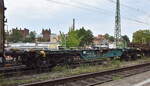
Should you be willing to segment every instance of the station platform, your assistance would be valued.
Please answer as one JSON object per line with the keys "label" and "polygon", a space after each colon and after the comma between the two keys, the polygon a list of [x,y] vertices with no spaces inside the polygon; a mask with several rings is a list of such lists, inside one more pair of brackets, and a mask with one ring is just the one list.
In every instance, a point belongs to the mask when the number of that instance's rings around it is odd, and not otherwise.
{"label": "station platform", "polygon": [[128,77],[118,80],[113,81],[99,85],[95,85],[98,86],[150,86],[150,71],[146,72],[141,74],[139,74],[132,76]]}

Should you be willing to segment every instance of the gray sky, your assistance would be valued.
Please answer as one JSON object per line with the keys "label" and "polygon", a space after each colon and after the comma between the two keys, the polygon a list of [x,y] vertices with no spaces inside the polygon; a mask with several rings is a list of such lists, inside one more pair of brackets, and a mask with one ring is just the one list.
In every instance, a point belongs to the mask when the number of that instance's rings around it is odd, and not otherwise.
{"label": "gray sky", "polygon": [[[115,5],[114,1],[117,1],[115,0],[5,0],[5,6],[7,7],[6,16],[8,20],[7,24],[9,29],[16,27],[27,28],[31,30],[34,30],[39,33],[43,27],[45,29],[51,28],[53,34],[54,33],[59,34],[59,31],[66,32],[64,33],[68,32],[69,28],[72,24],[72,19],[75,18],[76,20],[76,27],[79,28],[83,26],[91,30],[94,34],[95,35],[108,33],[112,35],[114,34],[114,30],[115,22],[114,24],[115,18]],[[120,0],[121,2],[121,18],[122,32],[123,36],[125,34],[132,38],[132,33],[140,29],[146,29],[150,28],[150,0]]]}

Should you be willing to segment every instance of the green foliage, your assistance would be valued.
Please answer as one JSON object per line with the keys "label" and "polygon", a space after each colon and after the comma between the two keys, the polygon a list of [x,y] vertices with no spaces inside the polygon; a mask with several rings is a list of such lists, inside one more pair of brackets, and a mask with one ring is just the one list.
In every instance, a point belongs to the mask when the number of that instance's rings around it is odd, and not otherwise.
{"label": "green foliage", "polygon": [[9,38],[10,41],[15,43],[21,41],[23,41],[21,33],[20,34],[18,30],[14,30],[14,31],[10,36],[10,40]]}
{"label": "green foliage", "polygon": [[28,36],[24,38],[21,33],[17,30],[14,30],[13,33],[10,34],[6,33],[6,38],[8,42],[15,42],[13,43],[20,42],[35,42],[36,33],[33,31],[30,32],[29,36]]}
{"label": "green foliage", "polygon": [[129,37],[127,35],[123,35],[125,36],[122,36],[123,40],[124,40],[128,43],[130,43]]}
{"label": "green foliage", "polygon": [[66,46],[67,48],[74,47],[80,47],[78,46],[83,47],[84,47],[84,46],[92,44],[93,40],[93,33],[89,30],[85,30],[84,27],[80,28],[79,30],[69,29],[69,33],[68,31],[67,35],[61,32],[60,31],[61,39],[61,44],[62,46]]}
{"label": "green foliage", "polygon": [[35,40],[36,36],[36,32],[31,31],[29,35],[31,39],[31,40]]}
{"label": "green foliage", "polygon": [[114,42],[115,40],[116,39],[112,36],[109,36],[109,41]]}
{"label": "green foliage", "polygon": [[84,46],[92,44],[93,40],[94,37],[92,32],[89,30],[85,30],[85,28],[83,27],[78,30],[77,31],[78,36],[81,40],[81,41],[79,45],[79,46],[84,47]]}
{"label": "green foliage", "polygon": [[73,30],[70,30],[67,35],[61,32],[60,31],[61,39],[61,45],[67,47],[67,48],[74,47],[78,47],[81,40],[82,39],[78,38],[77,31]]}
{"label": "green foliage", "polygon": [[66,45],[68,48],[71,47],[78,47],[81,41],[81,40],[78,36],[77,31],[73,30],[72,30],[68,32],[67,41],[66,40]]}
{"label": "green foliage", "polygon": [[150,43],[150,30],[141,30],[137,31],[134,33],[133,34],[133,42],[136,43]]}
{"label": "green foliage", "polygon": [[110,39],[109,38],[110,35],[107,33],[104,35],[106,39]]}
{"label": "green foliage", "polygon": [[115,38],[107,33],[103,36],[105,36],[105,39],[109,40],[110,42],[114,42],[115,40]]}
{"label": "green foliage", "polygon": [[129,37],[127,35],[123,35],[125,36],[122,36],[122,46],[123,48],[127,47],[127,46],[130,42]]}
{"label": "green foliage", "polygon": [[61,44],[61,46],[66,46],[66,35],[60,31]]}
{"label": "green foliage", "polygon": [[35,42],[36,34],[34,31],[31,31],[28,37],[27,37],[22,41],[25,42]]}

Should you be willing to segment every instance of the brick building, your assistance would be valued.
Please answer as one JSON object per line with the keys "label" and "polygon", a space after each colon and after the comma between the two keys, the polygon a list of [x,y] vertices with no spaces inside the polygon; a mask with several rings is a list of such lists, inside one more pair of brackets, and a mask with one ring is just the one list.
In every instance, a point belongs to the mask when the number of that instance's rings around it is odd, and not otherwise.
{"label": "brick building", "polygon": [[29,35],[29,30],[25,28],[23,29],[19,28],[21,29],[15,28],[13,28],[12,31],[12,33],[16,32],[16,31],[20,33],[24,39],[25,38]]}
{"label": "brick building", "polygon": [[51,29],[44,29],[46,30],[42,29],[42,31],[43,41],[50,42],[51,40],[50,41],[51,36],[50,38],[51,34]]}
{"label": "brick building", "polygon": [[95,45],[99,45],[102,41],[103,42],[104,39],[105,41],[105,35],[99,35],[95,37],[94,38],[93,42]]}
{"label": "brick building", "polygon": [[21,33],[23,37],[27,37],[29,34],[29,30],[25,28],[23,29],[25,30],[20,30],[20,34]]}
{"label": "brick building", "polygon": [[109,48],[109,40],[107,40],[105,35],[99,35],[95,37],[94,38],[93,42],[94,46],[92,46],[98,49],[99,48]]}

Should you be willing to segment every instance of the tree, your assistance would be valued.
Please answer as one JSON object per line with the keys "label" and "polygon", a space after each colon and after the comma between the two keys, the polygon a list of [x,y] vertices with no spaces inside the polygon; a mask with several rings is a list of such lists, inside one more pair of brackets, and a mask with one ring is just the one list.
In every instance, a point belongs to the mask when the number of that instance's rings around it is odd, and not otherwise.
{"label": "tree", "polygon": [[93,42],[94,37],[92,31],[90,30],[85,31],[87,32],[85,37],[86,39],[85,44],[88,45],[92,44]]}
{"label": "tree", "polygon": [[107,33],[104,35],[105,39],[109,40],[110,35]]}
{"label": "tree", "polygon": [[123,48],[129,47],[128,46],[128,45],[130,42],[129,37],[126,35],[122,36],[122,38],[121,45],[119,45]]}
{"label": "tree", "polygon": [[136,43],[150,43],[150,30],[139,30],[133,33],[133,42]]}
{"label": "tree", "polygon": [[107,33],[104,35],[104,36],[106,40],[110,40],[108,41],[113,42],[115,41],[115,38]]}
{"label": "tree", "polygon": [[77,29],[78,38],[82,39],[81,40],[80,44],[78,45],[83,47],[85,47],[83,46],[89,45],[93,43],[93,37],[94,39],[93,33],[89,30],[85,30],[83,26],[82,29],[81,27],[78,31]]}
{"label": "tree", "polygon": [[10,32],[5,32],[5,38],[7,42],[10,42],[11,41],[11,37],[9,33]]}
{"label": "tree", "polygon": [[66,46],[66,34],[65,34],[60,31],[60,36],[61,42],[61,46]]}
{"label": "tree", "polygon": [[78,47],[81,41],[81,38],[78,37],[77,31],[73,30],[69,31],[68,34],[66,44],[67,47]]}
{"label": "tree", "polygon": [[125,41],[128,45],[130,42],[129,37],[127,35],[123,35],[125,36],[122,36],[123,41]]}
{"label": "tree", "polygon": [[89,30],[85,30],[84,27],[80,28],[79,30],[69,29],[69,31],[66,36],[64,33],[60,32],[61,38],[61,44],[62,46],[73,47],[80,47],[78,46],[83,47],[84,47],[84,46],[92,44],[93,40],[94,36],[93,38],[93,33]]}
{"label": "tree", "polygon": [[110,36],[109,39],[109,41],[114,42],[115,40],[116,39],[112,36]]}
{"label": "tree", "polygon": [[14,30],[12,34],[10,36],[10,41],[15,43],[21,41],[23,41],[21,33],[17,30]]}
{"label": "tree", "polygon": [[29,35],[30,36],[28,36],[22,41],[25,42],[35,42],[36,34],[36,32],[35,31],[31,31]]}
{"label": "tree", "polygon": [[67,47],[67,48],[74,47],[78,47],[80,43],[81,39],[80,41],[80,38],[78,38],[77,31],[76,31],[72,29],[72,30],[69,31],[68,34],[63,34],[65,33],[60,32],[61,38],[61,45]]}
{"label": "tree", "polygon": [[31,31],[29,35],[32,41],[34,42],[36,37],[36,32],[35,31]]}

